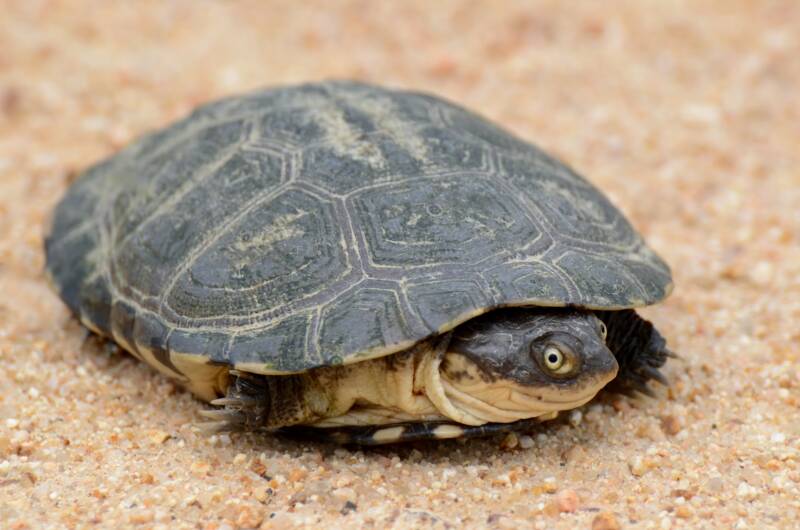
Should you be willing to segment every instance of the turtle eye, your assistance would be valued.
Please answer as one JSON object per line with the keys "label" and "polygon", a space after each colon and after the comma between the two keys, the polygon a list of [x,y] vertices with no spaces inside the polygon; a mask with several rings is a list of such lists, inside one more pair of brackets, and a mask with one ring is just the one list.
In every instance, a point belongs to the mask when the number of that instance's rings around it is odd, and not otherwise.
{"label": "turtle eye", "polygon": [[561,375],[570,372],[574,366],[569,356],[565,355],[563,351],[554,345],[550,345],[544,350],[543,357],[543,363],[546,368],[553,373]]}
{"label": "turtle eye", "polygon": [[605,341],[607,337],[607,328],[604,322],[600,321],[599,325],[600,329],[600,333],[603,340]]}

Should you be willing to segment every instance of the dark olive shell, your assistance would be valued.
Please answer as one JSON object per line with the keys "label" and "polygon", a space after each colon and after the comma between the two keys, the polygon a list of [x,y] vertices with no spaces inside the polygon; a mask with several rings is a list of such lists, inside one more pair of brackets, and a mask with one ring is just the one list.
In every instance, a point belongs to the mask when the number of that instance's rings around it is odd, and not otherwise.
{"label": "dark olive shell", "polygon": [[671,289],[670,270],[602,193],[564,164],[473,113],[437,97],[350,82],[328,82],[265,90],[208,104],[173,125],[146,136],[114,156],[85,171],[58,205],[46,244],[48,272],[66,304],[91,328],[177,372],[171,361],[176,352],[261,373],[283,373],[391,354],[491,309],[504,306],[573,306],[598,309],[632,308],[660,301]]}

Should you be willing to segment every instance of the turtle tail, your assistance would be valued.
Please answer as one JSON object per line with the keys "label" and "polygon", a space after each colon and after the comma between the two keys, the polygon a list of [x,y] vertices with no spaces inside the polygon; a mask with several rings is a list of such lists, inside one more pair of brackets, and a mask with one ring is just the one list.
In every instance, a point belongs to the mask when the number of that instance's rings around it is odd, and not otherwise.
{"label": "turtle tail", "polygon": [[605,389],[609,391],[632,396],[638,392],[653,397],[654,393],[647,383],[654,380],[668,387],[668,381],[659,369],[665,364],[668,358],[677,356],[667,348],[666,341],[649,321],[641,317],[633,310],[622,310],[620,311],[597,311],[597,315],[606,325],[608,332],[606,343],[615,356],[619,365],[618,376]]}

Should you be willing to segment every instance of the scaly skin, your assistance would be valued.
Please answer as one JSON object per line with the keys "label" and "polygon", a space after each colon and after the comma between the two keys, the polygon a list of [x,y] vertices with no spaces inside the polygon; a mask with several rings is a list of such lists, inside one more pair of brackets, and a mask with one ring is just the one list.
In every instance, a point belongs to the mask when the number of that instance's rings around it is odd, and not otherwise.
{"label": "scaly skin", "polygon": [[[329,367],[289,376],[263,376],[233,371],[226,398],[214,401],[222,410],[206,411],[206,416],[225,421],[227,427],[275,430],[342,443],[370,445],[431,438],[474,437],[523,428],[588,401],[619,370],[619,376],[607,387],[615,391],[651,393],[645,384],[651,379],[666,383],[658,369],[670,354],[664,340],[651,324],[631,311],[591,312],[556,309],[517,309],[497,310],[457,328],[453,333],[419,344],[404,353],[347,366]],[[554,340],[581,345],[579,369],[565,377],[548,374],[539,360],[540,351]],[[431,374],[444,381],[437,393],[431,390]],[[609,329],[603,341],[601,319]],[[580,393],[581,399],[571,403],[567,398]],[[435,374],[424,371],[434,363]],[[457,398],[465,391],[470,399]]]}

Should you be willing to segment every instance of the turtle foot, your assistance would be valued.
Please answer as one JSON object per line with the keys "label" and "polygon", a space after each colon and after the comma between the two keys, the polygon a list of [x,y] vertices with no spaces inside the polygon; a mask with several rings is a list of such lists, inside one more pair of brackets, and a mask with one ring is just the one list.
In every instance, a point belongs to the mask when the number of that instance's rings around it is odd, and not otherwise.
{"label": "turtle foot", "polygon": [[608,329],[607,344],[614,354],[619,364],[619,371],[617,376],[604,390],[634,397],[638,393],[652,397],[656,395],[649,385],[650,381],[655,381],[665,386],[669,386],[668,380],[660,370],[669,358],[679,357],[667,348],[666,341],[650,322],[642,318],[633,310],[598,312],[598,316],[605,322]]}
{"label": "turtle foot", "polygon": [[233,379],[228,388],[226,397],[213,400],[209,403],[219,408],[209,409],[200,411],[201,416],[213,420],[203,426],[214,431],[253,430],[263,427],[269,409],[267,397],[267,384],[265,378],[256,376],[235,370],[231,370],[230,374]]}

